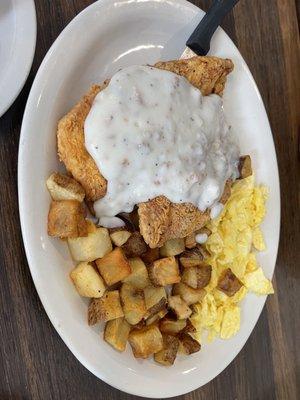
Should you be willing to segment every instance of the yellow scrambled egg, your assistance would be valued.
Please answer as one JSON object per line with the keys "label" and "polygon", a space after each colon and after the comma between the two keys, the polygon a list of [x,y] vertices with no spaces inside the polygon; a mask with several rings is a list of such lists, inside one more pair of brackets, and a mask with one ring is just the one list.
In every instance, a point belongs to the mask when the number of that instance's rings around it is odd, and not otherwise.
{"label": "yellow scrambled egg", "polygon": [[[207,226],[212,232],[205,245],[211,255],[207,262],[212,265],[212,279],[206,288],[207,294],[202,301],[194,306],[194,313],[191,318],[193,324],[197,330],[196,339],[201,340],[206,331],[208,341],[213,340],[217,335],[223,339],[228,339],[237,333],[240,327],[241,313],[239,303],[249,291],[262,295],[274,293],[272,283],[265,276],[256,259],[255,250],[262,251],[266,249],[264,238],[259,226],[265,215],[265,204],[268,192],[265,186],[254,186],[254,175],[233,183],[231,196],[219,217],[209,222]],[[244,285],[231,298],[217,288],[218,280],[223,271],[229,267]]]}

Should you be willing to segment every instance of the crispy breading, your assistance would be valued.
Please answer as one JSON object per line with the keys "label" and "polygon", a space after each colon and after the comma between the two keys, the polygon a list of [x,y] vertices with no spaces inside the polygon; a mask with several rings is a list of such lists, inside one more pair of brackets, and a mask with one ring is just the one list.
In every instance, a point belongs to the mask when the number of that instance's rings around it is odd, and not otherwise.
{"label": "crispy breading", "polygon": [[107,187],[107,183],[105,179],[99,171],[94,161],[85,148],[84,131],[84,122],[91,108],[93,100],[97,94],[107,86],[108,81],[105,81],[101,86],[95,85],[91,87],[89,91],[70,112],[59,121],[57,133],[57,137],[58,153],[60,160],[64,162],[66,168],[83,187],[85,191],[87,200],[95,201],[105,195]]}
{"label": "crispy breading", "polygon": [[177,238],[183,238],[204,226],[209,219],[209,212],[203,213],[190,203],[179,204],[171,203],[165,196],[159,196],[147,202],[139,204],[138,213],[139,213],[140,231],[145,241],[149,246],[151,248],[162,246],[167,240]]}
{"label": "crispy breading", "polygon": [[203,95],[208,95],[212,93],[222,95],[226,81],[226,77],[233,69],[233,62],[229,59],[223,59],[216,57],[198,56],[187,59],[176,60],[164,62],[159,62],[154,65],[157,68],[167,70],[185,77],[190,83],[201,91]]}
{"label": "crispy breading", "polygon": [[[59,121],[57,134],[58,154],[61,161],[63,161],[67,169],[73,176],[83,187],[86,193],[87,200],[95,201],[105,195],[107,187],[107,183],[105,179],[99,171],[94,161],[87,151],[84,144],[84,122],[90,110],[93,101],[96,95],[108,85],[109,80],[105,80],[101,86],[93,85],[88,92],[71,111]],[[203,95],[214,93],[221,95],[224,89],[226,77],[233,69],[233,64],[231,60],[214,57],[194,57],[187,60],[178,60],[156,63],[155,67],[173,72],[185,77],[191,84],[200,89]]]}
{"label": "crispy breading", "polygon": [[[107,187],[107,182],[98,169],[94,161],[88,153],[84,144],[84,122],[89,112],[95,96],[109,84],[108,79],[100,86],[92,86],[90,90],[74,108],[59,122],[57,135],[58,141],[58,152],[59,156],[76,180],[80,182],[85,190],[87,200],[95,201],[105,195]],[[209,219],[208,213],[201,213],[197,208],[190,204],[173,204],[161,195],[147,203],[143,203],[139,208],[140,228],[145,240],[151,248],[163,245],[166,240],[184,237],[201,228]],[[233,69],[233,64],[231,60],[214,57],[195,57],[185,60],[178,60],[156,63],[155,67],[173,72],[185,77],[191,84],[200,89],[203,95],[208,95],[212,93],[222,95],[226,81],[226,77]]]}

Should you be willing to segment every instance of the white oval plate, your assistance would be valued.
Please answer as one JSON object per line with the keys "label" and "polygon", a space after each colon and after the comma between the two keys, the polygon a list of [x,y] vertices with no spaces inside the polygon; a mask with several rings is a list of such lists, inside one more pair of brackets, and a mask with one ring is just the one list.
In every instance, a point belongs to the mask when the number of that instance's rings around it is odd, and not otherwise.
{"label": "white oval plate", "polygon": [[[69,348],[82,364],[98,377],[113,386],[128,393],[155,398],[169,397],[186,393],[207,383],[222,371],[234,358],[242,348],[254,327],[265,302],[265,297],[248,296],[243,304],[241,331],[229,341],[216,340],[213,344],[203,346],[202,351],[189,357],[180,357],[172,368],[161,367],[150,360],[141,361],[134,358],[129,347],[125,353],[119,354],[102,340],[99,327],[89,327],[86,322],[87,300],[79,297],[68,278],[72,263],[66,244],[47,236],[46,223],[50,199],[44,183],[51,172],[60,168],[56,153],[56,130],[57,122],[92,84],[109,77],[120,68],[128,65],[152,63],[158,60],[178,58],[184,48],[184,43],[204,13],[185,0],[103,0],[93,4],[76,17],[65,29],[48,52],[38,72],[29,97],[23,121],[20,141],[18,178],[20,213],[23,237],[28,261],[34,282],[45,309],[53,325]],[[258,256],[267,276],[272,277],[275,265],[279,234],[280,205],[277,163],[272,136],[263,103],[251,74],[238,51],[223,30],[219,29],[213,39],[211,53],[233,59],[236,68],[229,78],[224,99],[228,120],[238,132],[242,153],[251,154],[258,182],[266,183],[270,188],[268,211],[263,227],[268,250]]]}
{"label": "white oval plate", "polygon": [[24,85],[30,70],[33,60],[36,42],[36,17],[34,0],[0,0],[0,94],[0,117],[4,114],[17,97]]}

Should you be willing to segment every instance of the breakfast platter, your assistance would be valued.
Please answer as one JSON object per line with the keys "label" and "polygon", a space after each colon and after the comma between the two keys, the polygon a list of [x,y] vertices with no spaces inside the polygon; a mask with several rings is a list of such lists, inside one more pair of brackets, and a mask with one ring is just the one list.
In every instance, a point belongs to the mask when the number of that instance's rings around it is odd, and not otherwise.
{"label": "breakfast platter", "polygon": [[[147,397],[160,398],[184,394],[210,381],[230,363],[242,348],[259,317],[267,295],[275,292],[271,282],[278,248],[280,207],[278,172],[273,140],[265,110],[256,85],[240,53],[222,29],[217,30],[212,40],[210,54],[179,59],[187,39],[203,16],[203,12],[185,0],[130,2],[120,0],[117,7],[108,0],[103,0],[88,7],[67,26],[50,49],[39,70],[30,93],[23,120],[19,156],[19,195],[21,224],[26,253],[35,285],[50,320],[73,354],[94,374],[111,385],[129,393]],[[69,63],[57,70],[57,62],[69,48]],[[81,33],[85,26],[90,27],[83,39]],[[38,149],[32,163],[32,147]],[[33,132],[44,132],[38,138]]]}

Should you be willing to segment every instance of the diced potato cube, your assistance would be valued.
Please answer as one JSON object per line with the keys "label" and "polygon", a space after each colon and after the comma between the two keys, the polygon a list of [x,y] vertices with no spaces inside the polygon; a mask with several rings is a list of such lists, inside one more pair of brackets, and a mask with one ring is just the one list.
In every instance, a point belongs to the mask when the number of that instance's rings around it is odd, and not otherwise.
{"label": "diced potato cube", "polygon": [[202,247],[198,245],[197,246],[197,247],[187,250],[180,255],[179,259],[180,263],[184,268],[188,268],[198,266],[205,264],[204,259],[204,252]]}
{"label": "diced potato cube", "polygon": [[85,210],[82,204],[76,200],[64,200],[62,201],[52,201],[50,205],[48,216],[48,235],[63,238],[76,238],[82,236],[86,236],[88,232],[87,223],[85,219]]}
{"label": "diced potato cube", "polygon": [[150,316],[158,312],[164,308],[166,304],[167,300],[167,297],[166,292],[164,287],[160,287],[148,286],[144,289],[145,302],[146,308],[148,312],[148,316]]}
{"label": "diced potato cube", "polygon": [[114,245],[117,246],[121,247],[127,241],[131,235],[131,232],[124,230],[120,229],[122,230],[117,230],[109,234]]}
{"label": "diced potato cube", "polygon": [[192,310],[189,307],[186,302],[182,300],[180,296],[176,295],[177,296],[170,296],[168,300],[169,307],[176,313],[178,319],[186,319],[192,314]]}
{"label": "diced potato cube", "polygon": [[246,156],[241,156],[239,162],[239,166],[240,178],[243,179],[248,177],[252,175],[252,172],[251,159],[249,155],[244,155]]}
{"label": "diced potato cube", "polygon": [[123,281],[124,282],[128,283],[135,287],[140,289],[144,289],[146,286],[150,285],[150,282],[147,269],[143,261],[139,257],[135,257],[128,260],[130,265],[131,270],[131,274],[126,277]]}
{"label": "diced potato cube", "polygon": [[88,227],[89,232],[87,237],[77,238],[68,238],[68,244],[69,248],[72,258],[76,261],[93,261],[104,256],[106,254],[112,251],[112,246],[108,231],[106,228],[97,228],[90,221]]}
{"label": "diced potato cube", "polygon": [[74,179],[66,175],[56,172],[52,174],[47,180],[46,185],[53,200],[57,201],[68,200],[76,200],[80,202],[84,201],[85,193],[83,187]]}
{"label": "diced potato cube", "polygon": [[187,249],[191,249],[196,247],[197,245],[197,243],[195,239],[195,232],[191,233],[193,234],[188,235],[185,239],[185,246]]}
{"label": "diced potato cube", "polygon": [[189,286],[182,282],[179,282],[173,286],[172,294],[175,295],[180,295],[181,298],[189,305],[191,305],[199,302],[205,297],[206,293],[207,292],[203,289],[195,289]]}
{"label": "diced potato cube", "polygon": [[169,366],[173,365],[178,351],[179,345],[179,339],[173,335],[163,334],[163,349],[158,352],[154,354],[154,360],[159,363],[165,366]]}
{"label": "diced potato cube", "polygon": [[180,332],[186,327],[187,321],[188,320],[183,319],[175,320],[168,317],[164,317],[160,322],[159,325],[160,331],[163,333],[174,335],[176,335]]}
{"label": "diced potato cube", "polygon": [[208,285],[210,281],[212,268],[210,265],[206,264],[198,267],[192,267],[184,269],[182,276],[182,282],[195,289],[201,289]]}
{"label": "diced potato cube", "polygon": [[133,232],[126,242],[122,245],[122,248],[125,254],[128,258],[139,257],[147,251],[147,246],[142,236],[139,232]]}
{"label": "diced potato cube", "polygon": [[186,325],[184,329],[183,328],[182,333],[196,333],[197,330],[196,329],[192,323],[190,319],[187,319],[186,321]]}
{"label": "diced potato cube", "polygon": [[121,303],[122,304],[125,318],[130,325],[134,325],[140,322],[145,315],[147,310],[145,304],[144,293],[141,289],[137,289],[129,284],[125,283],[122,286],[120,291]]}
{"label": "diced potato cube", "polygon": [[96,298],[92,299],[88,309],[88,321],[89,325],[93,325],[101,321],[109,321],[118,318],[123,317],[124,315],[121,305],[119,291],[115,290],[113,291],[109,291],[105,292],[101,298]]}
{"label": "diced potato cube", "polygon": [[224,271],[219,279],[217,287],[220,290],[230,297],[234,295],[243,285],[241,281],[234,275],[230,268],[229,268]]}
{"label": "diced potato cube", "polygon": [[146,320],[146,325],[150,325],[157,322],[158,321],[164,317],[167,313],[168,312],[166,308],[165,308],[153,315],[150,315]]}
{"label": "diced potato cube", "polygon": [[122,280],[131,274],[131,270],[130,265],[121,248],[115,248],[114,250],[100,258],[96,260],[96,264],[99,271],[104,280],[108,286],[110,286]]}
{"label": "diced potato cube", "polygon": [[105,290],[105,286],[103,281],[101,277],[95,269],[90,263],[86,262],[81,262],[70,272],[70,277],[74,284],[79,294],[84,297],[100,298],[104,294]]}
{"label": "diced potato cube", "polygon": [[185,250],[185,246],[184,239],[178,238],[180,239],[171,239],[165,242],[165,243],[160,249],[160,255],[163,257],[175,256],[181,253]]}
{"label": "diced potato cube", "polygon": [[179,338],[181,346],[181,352],[186,355],[189,355],[194,353],[200,351],[201,347],[200,343],[193,338],[187,333],[183,333],[181,334],[180,334]]}
{"label": "diced potato cube", "polygon": [[116,318],[118,319],[111,320],[106,323],[104,333],[104,340],[117,350],[121,352],[125,351],[128,338],[131,327],[128,323],[124,318]]}
{"label": "diced potato cube", "polygon": [[160,255],[159,252],[159,248],[152,248],[154,249],[148,248],[146,252],[141,257],[143,261],[147,264],[149,264],[153,262],[158,259],[159,259]]}
{"label": "diced potato cube", "polygon": [[163,347],[163,339],[161,333],[156,325],[151,325],[139,330],[134,329],[130,332],[129,337],[129,342],[132,348],[134,356],[137,358],[147,358],[151,355],[160,351]]}
{"label": "diced potato cube", "polygon": [[171,284],[178,283],[181,279],[180,277],[178,264],[176,258],[173,256],[155,260],[149,267],[149,275],[150,279],[154,285],[159,286],[165,286]]}
{"label": "diced potato cube", "polygon": [[230,198],[231,192],[232,180],[228,179],[226,182],[224,187],[223,192],[220,199],[219,198],[219,202],[225,205],[229,198]]}

